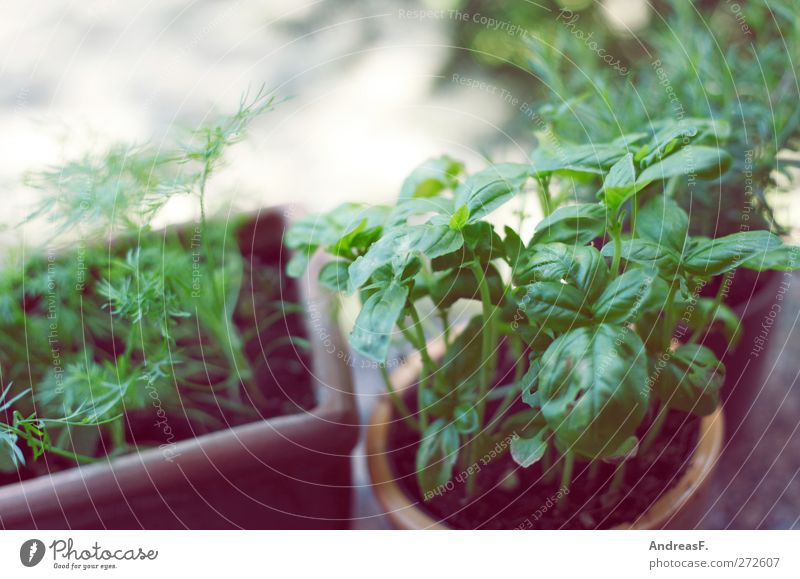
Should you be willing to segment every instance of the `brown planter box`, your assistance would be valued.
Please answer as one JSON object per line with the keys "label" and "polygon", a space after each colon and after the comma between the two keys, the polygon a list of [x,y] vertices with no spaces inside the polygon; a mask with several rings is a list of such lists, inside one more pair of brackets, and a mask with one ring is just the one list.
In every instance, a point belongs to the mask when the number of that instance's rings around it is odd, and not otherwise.
{"label": "brown planter box", "polygon": [[[0,487],[0,528],[99,529],[105,528],[194,529],[249,528],[253,529],[342,528],[349,525],[352,492],[350,454],[358,436],[358,423],[349,367],[346,362],[344,342],[330,315],[330,307],[312,272],[299,281],[301,301],[306,307],[306,333],[311,345],[311,369],[318,404],[311,412],[282,416],[246,424],[176,443],[170,460],[157,448]],[[240,230],[240,238],[254,254],[279,256],[281,263],[285,262],[281,242],[286,223],[285,210],[277,209],[256,213]]]}

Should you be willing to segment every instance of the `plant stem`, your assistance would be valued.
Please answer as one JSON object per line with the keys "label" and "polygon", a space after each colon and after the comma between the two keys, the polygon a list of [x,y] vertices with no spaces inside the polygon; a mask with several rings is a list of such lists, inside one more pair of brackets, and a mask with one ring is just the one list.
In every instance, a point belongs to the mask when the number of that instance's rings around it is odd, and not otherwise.
{"label": "plant stem", "polygon": [[669,410],[669,406],[665,401],[660,406],[657,414],[641,445],[641,453],[643,454],[647,453],[660,433]]}
{"label": "plant stem", "polygon": [[567,451],[564,455],[564,461],[562,473],[561,483],[559,491],[564,493],[558,505],[557,510],[562,510],[565,506],[567,502],[568,492],[571,486],[574,463],[574,455],[572,451]]}
{"label": "plant stem", "polygon": [[672,311],[677,290],[677,283],[673,278],[664,309],[664,320],[662,340],[665,352],[669,353],[670,350],[673,331]]}
{"label": "plant stem", "polygon": [[695,331],[687,343],[691,344],[699,342],[701,337],[705,336],[710,330],[722,301],[729,281],[733,276],[733,272],[725,272],[721,285],[715,296],[714,301],[709,311],[702,322]]}
{"label": "plant stem", "polygon": [[427,409],[424,402],[424,392],[428,385],[429,377],[433,376],[435,380],[439,379],[435,374],[435,365],[428,351],[423,327],[416,307],[412,304],[410,308],[410,315],[412,319],[416,336],[412,335],[409,329],[398,323],[404,335],[420,354],[422,362],[422,373],[417,391],[417,395],[419,419],[419,428],[424,432],[428,426]]}
{"label": "plant stem", "polygon": [[549,441],[546,446],[545,451],[542,458],[542,478],[544,483],[549,483],[552,481],[554,474],[554,467],[552,457],[551,444],[550,446]]}
{"label": "plant stem", "polygon": [[420,430],[419,426],[413,418],[409,409],[401,395],[393,387],[388,371],[385,366],[381,363],[380,368],[381,375],[384,381],[387,392],[397,412],[412,430],[416,431]]}
{"label": "plant stem", "polygon": [[485,413],[486,399],[493,375],[494,367],[492,352],[494,345],[493,319],[494,307],[492,303],[490,289],[483,270],[477,262],[472,262],[470,268],[478,281],[484,320],[484,328],[482,334],[482,344],[479,389],[477,405],[479,424],[483,425],[483,420]]}
{"label": "plant stem", "polygon": [[588,474],[588,478],[590,482],[594,482],[597,478],[601,464],[600,460],[592,460],[589,469]]}
{"label": "plant stem", "polygon": [[621,225],[617,222],[611,227],[611,233],[614,244],[614,253],[611,266],[611,271],[614,276],[619,276],[619,269],[621,258]]}
{"label": "plant stem", "polygon": [[549,191],[549,177],[545,177],[538,180],[537,192],[540,205],[544,217],[549,216],[552,212],[552,207],[551,209],[552,202]]}
{"label": "plant stem", "polygon": [[620,489],[624,481],[626,469],[627,461],[622,461],[617,465],[613,479],[608,491],[609,494],[616,494]]}
{"label": "plant stem", "polygon": [[45,443],[38,439],[31,436],[22,430],[17,428],[10,429],[20,438],[25,440],[29,445],[39,447],[41,450],[67,458],[74,460],[77,462],[87,464],[97,462],[97,458],[68,451]]}

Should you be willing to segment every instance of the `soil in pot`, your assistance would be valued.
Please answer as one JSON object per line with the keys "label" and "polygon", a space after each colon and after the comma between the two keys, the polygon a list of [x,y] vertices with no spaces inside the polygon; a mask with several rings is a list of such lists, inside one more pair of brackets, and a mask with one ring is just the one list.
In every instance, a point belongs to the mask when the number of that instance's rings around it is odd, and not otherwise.
{"label": "soil in pot", "polygon": [[[485,456],[476,463],[481,470],[473,475],[475,488],[472,498],[467,496],[467,474],[462,467],[456,466],[451,485],[429,501],[424,501],[414,474],[418,435],[406,427],[402,421],[394,422],[387,442],[390,461],[397,481],[406,494],[431,516],[452,528],[467,529],[585,529],[608,528],[636,520],[662,495],[676,485],[687,469],[698,439],[699,419],[684,413],[674,411],[669,413],[660,435],[646,455],[628,462],[619,492],[612,498],[606,492],[615,474],[615,465],[600,463],[597,472],[590,478],[590,463],[576,461],[572,483],[567,494],[560,486],[560,480],[545,480],[541,461],[525,470],[514,463],[507,451],[495,460]],[[644,423],[641,431],[645,432],[650,423]]]}
{"label": "soil in pot", "polygon": [[[163,414],[155,415],[161,408],[160,401],[154,400],[139,409],[126,412],[123,423],[125,440],[129,445],[143,449],[193,438],[214,431],[258,420],[311,410],[317,404],[309,369],[311,357],[301,344],[306,333],[300,309],[285,306],[299,304],[300,296],[295,282],[283,274],[285,256],[281,250],[280,239],[283,222],[268,213],[258,228],[258,235],[254,235],[253,222],[244,221],[238,237],[239,247],[244,257],[241,287],[233,319],[245,340],[243,351],[253,369],[253,381],[262,397],[255,405],[249,401],[244,386],[240,384],[239,400],[233,402],[230,391],[218,389],[218,378],[213,369],[223,344],[218,344],[202,331],[198,332],[196,316],[190,316],[180,322],[187,328],[174,347],[176,353],[194,355],[201,349],[207,371],[178,380],[175,393],[179,404],[163,405]],[[73,460],[49,453],[35,460],[28,448],[23,448],[26,466],[17,472],[0,473],[0,486],[70,468],[76,464]],[[88,446],[82,453],[101,458],[111,446],[107,429],[86,426],[73,429],[73,437],[86,436]],[[187,253],[187,268],[191,263],[191,228],[164,236],[162,232],[153,233],[137,241],[137,245],[180,243]],[[26,292],[23,305],[27,316],[47,315],[46,297]],[[108,355],[113,361],[113,352],[123,350],[125,345],[106,338],[98,341],[102,356]],[[91,293],[101,276],[100,268],[89,265],[85,293]],[[121,243],[112,250],[125,254],[131,244]],[[0,413],[0,419],[11,423],[11,408]],[[5,369],[23,361],[4,360]],[[74,256],[68,254],[58,259],[75,260]],[[275,238],[276,242],[265,242],[265,237]],[[39,340],[46,346],[46,335]]]}

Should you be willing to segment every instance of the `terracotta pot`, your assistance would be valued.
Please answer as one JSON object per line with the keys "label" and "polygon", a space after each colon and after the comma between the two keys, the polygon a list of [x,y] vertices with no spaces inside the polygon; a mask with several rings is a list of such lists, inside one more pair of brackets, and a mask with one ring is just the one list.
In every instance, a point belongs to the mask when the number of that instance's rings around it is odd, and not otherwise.
{"label": "terracotta pot", "polygon": [[[311,343],[312,377],[318,403],[312,411],[249,423],[176,443],[170,460],[157,448],[0,487],[0,528],[97,529],[107,528],[196,529],[247,528],[267,529],[348,527],[351,503],[350,453],[358,438],[358,422],[349,369],[341,353],[347,350],[330,313],[330,307],[315,280],[313,271],[300,283],[300,298],[306,306],[307,337]],[[246,254],[271,255],[283,261],[281,238],[286,224],[285,210],[275,209],[252,216],[238,232]]]}
{"label": "terracotta pot", "polygon": [[[706,483],[719,458],[724,440],[724,424],[722,411],[719,407],[715,413],[701,420],[698,443],[686,471],[680,480],[635,521],[615,527],[619,529],[659,529],[663,528],[686,529],[694,528],[706,512],[705,503]],[[386,448],[391,425],[397,420],[391,403],[386,396],[376,406],[367,431],[367,458],[373,489],[378,500],[393,526],[398,529],[423,529],[442,530],[451,528],[436,519],[414,499],[410,498],[396,481],[397,477],[390,459],[391,449]],[[416,383],[420,369],[420,365],[416,359],[397,370],[392,377],[392,382],[398,391],[406,390]]]}

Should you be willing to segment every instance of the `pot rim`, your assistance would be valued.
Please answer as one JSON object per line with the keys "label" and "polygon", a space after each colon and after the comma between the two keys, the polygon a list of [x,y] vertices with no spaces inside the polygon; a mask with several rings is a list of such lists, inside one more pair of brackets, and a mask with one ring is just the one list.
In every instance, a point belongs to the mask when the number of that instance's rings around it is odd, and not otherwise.
{"label": "pot rim", "polygon": [[[446,523],[436,520],[408,496],[397,482],[388,458],[387,445],[389,430],[393,421],[393,407],[387,394],[379,400],[371,416],[367,431],[366,447],[368,466],[374,492],[387,517],[397,529],[451,530]],[[633,521],[617,525],[613,530],[627,529],[644,530],[660,529],[669,524],[684,508],[705,484],[719,459],[724,441],[724,417],[721,404],[712,414],[701,418],[697,445],[692,454],[686,471],[674,486],[661,495],[652,506]],[[416,355],[393,374],[391,381],[396,391],[401,392],[413,387],[422,364]]]}

